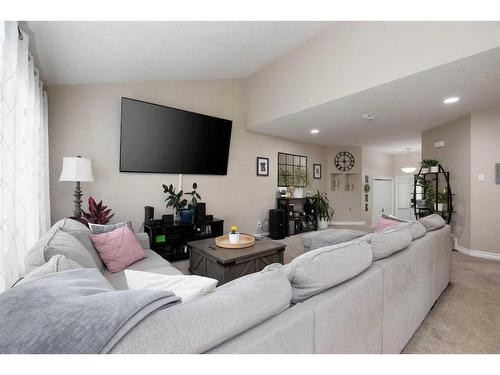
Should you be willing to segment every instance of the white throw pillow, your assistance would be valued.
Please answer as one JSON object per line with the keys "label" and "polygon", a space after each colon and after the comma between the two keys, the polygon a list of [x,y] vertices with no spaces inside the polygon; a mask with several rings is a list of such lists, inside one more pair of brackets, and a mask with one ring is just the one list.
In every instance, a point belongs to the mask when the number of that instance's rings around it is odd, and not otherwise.
{"label": "white throw pillow", "polygon": [[217,285],[218,280],[210,278],[192,275],[166,275],[141,271],[129,270],[125,269],[125,273],[126,281],[129,289],[154,289],[170,291],[182,298],[182,303],[187,302],[208,294],[214,291]]}

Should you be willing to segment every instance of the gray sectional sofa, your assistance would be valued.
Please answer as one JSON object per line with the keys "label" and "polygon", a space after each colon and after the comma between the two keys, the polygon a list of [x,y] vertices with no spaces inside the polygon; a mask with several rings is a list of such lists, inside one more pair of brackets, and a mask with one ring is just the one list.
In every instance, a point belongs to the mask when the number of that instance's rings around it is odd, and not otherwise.
{"label": "gray sectional sofa", "polygon": [[[209,295],[156,312],[141,322],[113,347],[111,353],[400,353],[450,281],[452,239],[449,227],[434,217],[421,224],[407,224],[382,234],[370,234],[347,243],[329,246],[310,251],[296,258],[289,265],[271,265],[261,272],[243,277],[221,286]],[[149,242],[146,235],[138,233],[138,238],[146,251],[146,258],[130,266],[129,269],[172,275],[181,273],[169,263],[148,248]],[[105,278],[117,289],[125,289],[127,285],[123,271],[113,274],[100,267]],[[82,230],[86,227],[77,222],[65,219],[57,223],[52,230],[62,227]],[[37,259],[36,263],[43,260],[32,256],[37,251],[32,251],[30,260]],[[71,259],[71,255],[66,251],[65,256]],[[30,264],[33,270],[37,264]]]}

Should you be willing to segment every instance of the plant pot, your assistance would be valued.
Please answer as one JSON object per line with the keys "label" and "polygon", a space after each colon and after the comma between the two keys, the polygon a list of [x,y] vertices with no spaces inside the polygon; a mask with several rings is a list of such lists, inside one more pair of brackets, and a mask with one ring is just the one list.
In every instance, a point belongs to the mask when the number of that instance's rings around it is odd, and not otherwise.
{"label": "plant pot", "polygon": [[439,172],[439,166],[432,166],[431,168],[430,166],[430,171],[431,173],[435,173]]}
{"label": "plant pot", "polygon": [[303,198],[304,196],[304,188],[298,187],[296,187],[293,192],[293,198]]}
{"label": "plant pot", "polygon": [[236,233],[229,233],[229,241],[231,244],[235,244],[239,242],[240,237],[240,233],[238,232]]}
{"label": "plant pot", "polygon": [[179,211],[180,219],[182,223],[188,223],[192,222],[193,217],[193,213],[191,210],[185,209],[183,209]]}
{"label": "plant pot", "polygon": [[323,230],[328,229],[328,223],[329,221],[324,219],[320,219],[319,221],[318,219],[318,230]]}
{"label": "plant pot", "polygon": [[444,207],[444,203],[437,203],[437,211],[442,212],[443,212]]}
{"label": "plant pot", "polygon": [[421,172],[421,174],[428,173],[429,173],[429,168],[421,168],[420,174]]}

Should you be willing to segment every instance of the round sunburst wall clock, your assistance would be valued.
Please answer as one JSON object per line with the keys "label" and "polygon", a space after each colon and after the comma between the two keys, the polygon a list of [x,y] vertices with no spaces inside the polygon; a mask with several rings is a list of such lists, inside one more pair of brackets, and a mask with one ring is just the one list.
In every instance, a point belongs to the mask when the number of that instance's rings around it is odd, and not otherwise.
{"label": "round sunburst wall clock", "polygon": [[350,153],[346,151],[343,151],[338,153],[335,157],[334,162],[337,169],[344,172],[351,170],[354,166],[355,164],[355,160],[354,156]]}

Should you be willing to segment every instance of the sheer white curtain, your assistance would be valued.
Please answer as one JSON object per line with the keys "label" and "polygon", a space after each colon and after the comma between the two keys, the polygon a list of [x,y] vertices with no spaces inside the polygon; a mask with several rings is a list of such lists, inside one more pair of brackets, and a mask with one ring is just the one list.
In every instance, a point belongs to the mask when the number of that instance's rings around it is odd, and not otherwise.
{"label": "sheer white curtain", "polygon": [[24,272],[24,258],[29,249],[47,229],[50,223],[49,181],[48,170],[47,96],[43,89],[43,85],[28,49],[29,43],[29,36],[18,29],[17,22],[0,22],[0,292],[10,287]]}

